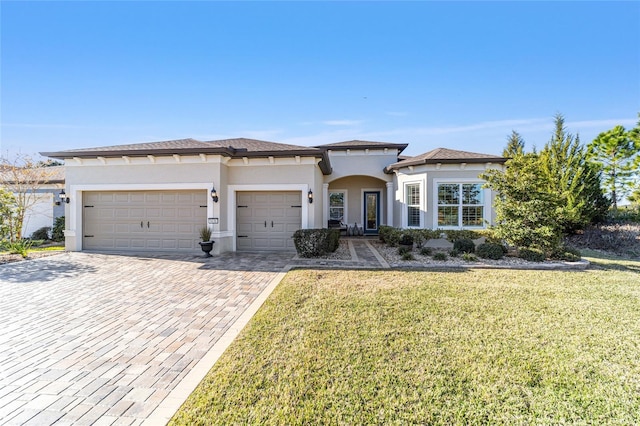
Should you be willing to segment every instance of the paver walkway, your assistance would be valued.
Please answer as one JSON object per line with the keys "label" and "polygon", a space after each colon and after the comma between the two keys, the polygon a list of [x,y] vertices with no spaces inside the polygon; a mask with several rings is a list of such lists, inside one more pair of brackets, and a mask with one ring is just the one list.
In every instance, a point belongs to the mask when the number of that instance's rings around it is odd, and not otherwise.
{"label": "paver walkway", "polygon": [[301,267],[344,268],[351,269],[355,268],[362,269],[360,268],[372,269],[389,268],[390,266],[379,253],[367,240],[367,238],[360,237],[356,238],[343,238],[348,244],[351,257],[344,260],[322,259],[308,259],[295,257],[292,261],[292,265]]}
{"label": "paver walkway", "polygon": [[142,424],[198,362],[292,259],[293,254],[227,254],[206,260],[201,257],[155,256],[151,258],[90,253],[65,253],[50,257],[0,266],[0,425],[93,424]]}

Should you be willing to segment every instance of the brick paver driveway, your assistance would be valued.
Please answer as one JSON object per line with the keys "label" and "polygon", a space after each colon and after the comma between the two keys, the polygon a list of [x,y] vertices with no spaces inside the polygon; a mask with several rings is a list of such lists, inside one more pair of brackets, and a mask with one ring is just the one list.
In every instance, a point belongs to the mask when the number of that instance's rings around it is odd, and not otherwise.
{"label": "brick paver driveway", "polygon": [[291,260],[292,254],[230,254],[206,260],[195,256],[175,257],[120,256],[95,253],[65,253],[51,257],[0,266],[0,424],[141,424],[181,382],[188,373]]}

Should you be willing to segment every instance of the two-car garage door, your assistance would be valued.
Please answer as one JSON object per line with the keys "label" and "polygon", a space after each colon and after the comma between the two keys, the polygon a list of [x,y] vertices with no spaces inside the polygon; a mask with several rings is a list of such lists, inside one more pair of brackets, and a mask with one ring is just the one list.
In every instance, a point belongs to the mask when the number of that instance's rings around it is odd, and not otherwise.
{"label": "two-car garage door", "polygon": [[[163,191],[92,191],[83,193],[83,250],[138,251],[199,251],[199,229],[207,223],[207,190],[167,190]],[[236,250],[295,251],[292,235],[301,225],[301,191],[241,191],[236,193]]]}
{"label": "two-car garage door", "polygon": [[203,190],[181,191],[119,191],[87,192],[83,194],[83,248],[87,250],[102,250],[133,251],[137,250],[170,251],[199,251],[199,229],[207,223],[207,191]]}

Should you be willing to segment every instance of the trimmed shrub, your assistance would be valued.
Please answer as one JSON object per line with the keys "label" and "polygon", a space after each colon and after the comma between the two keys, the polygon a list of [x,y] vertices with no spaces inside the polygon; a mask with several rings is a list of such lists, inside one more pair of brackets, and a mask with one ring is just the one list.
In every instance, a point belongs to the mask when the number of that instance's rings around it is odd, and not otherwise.
{"label": "trimmed shrub", "polygon": [[413,235],[409,232],[406,231],[402,233],[398,242],[400,245],[409,246],[413,246],[414,240]]}
{"label": "trimmed shrub", "polygon": [[402,256],[406,254],[406,253],[410,253],[412,251],[409,248],[405,247],[398,247],[397,253]]}
{"label": "trimmed shrub", "polygon": [[422,247],[420,251],[420,254],[426,256],[430,256],[434,253],[433,252],[432,248],[428,247]]}
{"label": "trimmed shrub", "polygon": [[542,250],[535,248],[519,248],[519,257],[525,260],[533,262],[543,262],[546,258],[545,254]]}
{"label": "trimmed shrub", "polygon": [[504,247],[500,244],[489,242],[481,244],[476,248],[476,253],[479,257],[489,259],[498,260],[503,258],[505,252]]}
{"label": "trimmed shrub", "polygon": [[476,262],[478,261],[478,257],[475,254],[471,253],[463,253],[462,256],[461,256],[464,261],[471,262]]}
{"label": "trimmed shrub", "polygon": [[300,229],[295,232],[293,236],[294,242],[298,255],[303,258],[318,257],[323,256],[336,251],[339,245],[340,231],[339,229]]}
{"label": "trimmed shrub", "polygon": [[474,253],[475,251],[475,245],[474,243],[471,239],[467,238],[461,238],[459,239],[454,241],[453,246],[454,250],[455,250],[462,253]]}
{"label": "trimmed shrub", "polygon": [[448,256],[447,255],[446,253],[442,252],[437,252],[433,255],[433,259],[435,260],[442,261],[446,261]]}
{"label": "trimmed shrub", "polygon": [[[480,238],[482,235],[480,232],[471,230],[445,230],[444,233],[446,234],[447,238],[450,242],[454,243],[459,240],[464,239],[469,239],[471,240]],[[439,234],[442,231],[438,231]]]}
{"label": "trimmed shrub", "polygon": [[65,240],[64,234],[65,220],[65,216],[62,216],[55,219],[54,224],[51,235],[51,238],[53,241],[60,242]]}
{"label": "trimmed shrub", "polygon": [[562,245],[552,252],[550,257],[553,259],[557,259],[565,261],[569,261],[572,262],[581,260],[581,255],[580,251],[576,248],[566,245]]}
{"label": "trimmed shrub", "polygon": [[35,231],[34,231],[30,237],[31,240],[49,240],[49,235],[51,228],[52,227],[42,227]]}
{"label": "trimmed shrub", "polygon": [[386,244],[387,241],[387,237],[395,228],[392,227],[387,225],[380,225],[378,229],[379,240]]}
{"label": "trimmed shrub", "polygon": [[448,256],[454,257],[458,257],[459,253],[458,250],[454,249],[450,249],[452,250],[449,250],[448,254],[450,255]]}
{"label": "trimmed shrub", "polygon": [[408,261],[410,260],[414,260],[414,257],[412,253],[408,251],[402,254],[402,260]]}
{"label": "trimmed shrub", "polygon": [[391,247],[396,247],[398,244],[403,234],[401,230],[397,228],[391,228],[391,230],[386,234],[385,239],[386,244]]}

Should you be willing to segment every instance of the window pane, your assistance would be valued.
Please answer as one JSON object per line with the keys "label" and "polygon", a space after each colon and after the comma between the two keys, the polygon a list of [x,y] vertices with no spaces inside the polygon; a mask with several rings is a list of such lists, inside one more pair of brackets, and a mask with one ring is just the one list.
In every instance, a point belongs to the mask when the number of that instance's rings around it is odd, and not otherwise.
{"label": "window pane", "polygon": [[459,226],[458,220],[458,216],[459,208],[452,206],[439,206],[438,209],[438,226]]}
{"label": "window pane", "polygon": [[343,220],[344,213],[344,209],[343,208],[335,207],[331,207],[330,210],[330,219],[333,220]]}
{"label": "window pane", "polygon": [[459,184],[438,184],[438,205],[459,204]]}
{"label": "window pane", "polygon": [[333,207],[344,207],[344,193],[342,192],[333,192],[329,194],[330,202],[330,206]]}
{"label": "window pane", "polygon": [[463,204],[483,204],[483,192],[480,184],[462,184],[463,192]]}
{"label": "window pane", "polygon": [[462,218],[463,226],[483,226],[483,209],[482,205],[477,207],[462,207]]}
{"label": "window pane", "polygon": [[420,202],[420,193],[419,188],[420,188],[419,184],[410,184],[405,187],[407,188],[406,189],[407,205],[414,206],[419,206]]}
{"label": "window pane", "polygon": [[408,213],[407,222],[407,226],[412,227],[419,227],[420,225],[420,211],[419,207],[408,206],[407,209],[407,215]]}

